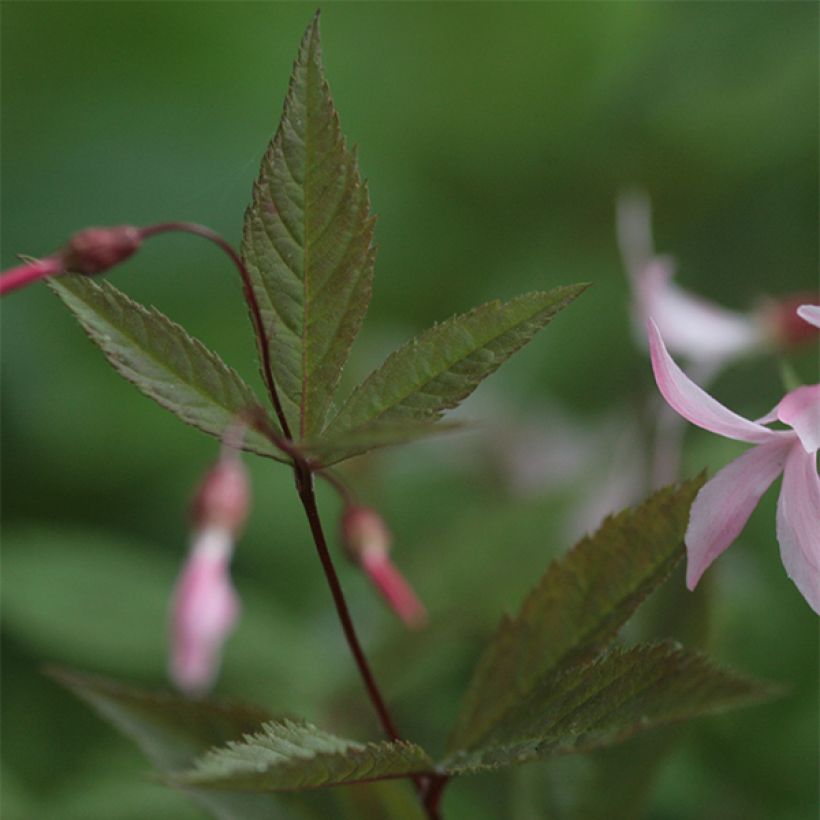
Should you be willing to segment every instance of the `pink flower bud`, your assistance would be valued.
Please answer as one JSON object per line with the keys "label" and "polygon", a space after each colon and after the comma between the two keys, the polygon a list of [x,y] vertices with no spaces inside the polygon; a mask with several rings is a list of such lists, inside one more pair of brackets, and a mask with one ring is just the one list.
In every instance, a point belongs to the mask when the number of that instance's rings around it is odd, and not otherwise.
{"label": "pink flower bud", "polygon": [[195,533],[190,553],[172,596],[170,674],[176,685],[190,696],[200,694],[210,688],[220,665],[223,644],[236,622],[239,611],[239,601],[230,579],[230,563],[235,539],[245,522],[249,508],[250,487],[247,472],[234,451],[228,451],[207,474],[198,488],[193,505]]}
{"label": "pink flower bud", "polygon": [[62,251],[63,266],[68,271],[90,275],[103,272],[124,261],[136,252],[142,241],[142,233],[138,228],[131,226],[118,226],[109,228],[89,228],[74,235]]}
{"label": "pink flower bud", "polygon": [[170,675],[175,684],[188,695],[199,695],[211,687],[219,668],[223,643],[235,624],[239,611],[239,602],[230,580],[229,565],[234,543],[228,530],[217,527],[207,527],[196,536],[188,559],[174,591],[171,622],[171,648]]}
{"label": "pink flower bud", "polygon": [[350,558],[363,569],[392,610],[410,627],[419,627],[426,623],[426,610],[409,585],[389,559],[391,536],[382,517],[373,508],[350,506],[343,512],[342,523],[343,544]]}
{"label": "pink flower bud", "polygon": [[244,465],[234,454],[223,458],[212,468],[199,486],[192,505],[192,516],[195,527],[203,529],[209,526],[220,527],[236,535],[240,532],[246,520],[249,508],[250,486],[248,475]]}

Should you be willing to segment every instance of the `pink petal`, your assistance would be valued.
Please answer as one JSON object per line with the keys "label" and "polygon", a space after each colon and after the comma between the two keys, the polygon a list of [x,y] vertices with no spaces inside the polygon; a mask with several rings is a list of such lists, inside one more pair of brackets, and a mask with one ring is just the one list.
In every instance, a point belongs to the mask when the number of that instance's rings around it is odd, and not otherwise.
{"label": "pink petal", "polygon": [[820,384],[808,386],[802,386],[788,393],[781,401],[776,409],[778,419],[794,429],[807,453],[815,453],[820,447]]}
{"label": "pink petal", "polygon": [[687,549],[687,587],[693,590],[705,570],[737,538],[763,494],[783,469],[789,451],[794,448],[795,440],[770,442],[750,449],[718,472],[699,492],[692,506],[685,541]]}
{"label": "pink petal", "polygon": [[755,320],[740,313],[725,309],[677,286],[672,280],[672,269],[661,260],[654,260],[642,273],[639,291],[644,319],[652,318],[657,324],[669,349],[692,360],[709,361],[736,358],[761,346],[763,339],[763,330]]}
{"label": "pink petal", "polygon": [[787,573],[814,611],[820,615],[820,479],[817,472],[815,455],[806,453],[799,447],[792,447],[787,460],[777,510],[777,536],[780,546],[781,557]]}
{"label": "pink petal", "polygon": [[170,671],[172,679],[181,690],[192,695],[200,694],[211,686],[219,667],[223,643],[235,624],[239,610],[239,602],[230,580],[229,569],[232,541],[230,533],[223,529],[211,528],[203,531],[194,544],[174,592],[171,625],[171,650]]}
{"label": "pink petal", "polygon": [[655,322],[651,318],[647,325],[649,337],[650,352],[655,379],[660,391],[669,405],[682,416],[699,427],[729,438],[755,443],[760,443],[778,440],[791,436],[787,431],[772,431],[729,410],[713,398],[688,378],[673,360],[667,351]]}
{"label": "pink petal", "polygon": [[374,550],[364,552],[361,565],[381,594],[396,614],[409,626],[413,628],[423,626],[426,622],[426,610],[412,589],[389,559],[386,552]]}
{"label": "pink petal", "polygon": [[797,308],[797,313],[799,317],[808,323],[820,329],[820,306],[814,305],[802,305]]}

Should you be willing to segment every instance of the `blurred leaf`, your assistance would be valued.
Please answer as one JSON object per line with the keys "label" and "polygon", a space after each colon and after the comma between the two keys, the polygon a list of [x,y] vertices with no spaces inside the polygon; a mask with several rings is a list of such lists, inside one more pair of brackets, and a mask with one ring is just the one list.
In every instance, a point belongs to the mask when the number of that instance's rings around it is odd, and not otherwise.
{"label": "blurred leaf", "polygon": [[[98,283],[79,275],[65,275],[49,281],[49,285],[76,317],[92,341],[98,346],[115,369],[142,392],[192,426],[219,438],[240,412],[261,406],[250,386],[216,354],[155,308],[145,308],[103,279]],[[256,431],[246,433],[244,449],[279,460],[283,458],[276,448]]]}
{"label": "blurred leaf", "polygon": [[526,294],[505,303],[495,300],[436,325],[395,352],[356,389],[327,428],[327,435],[336,436],[370,426],[375,422],[397,425],[409,422],[435,422],[446,410],[456,406],[515,352],[523,346],[561,310],[582,293],[586,286],[576,285]]}
{"label": "blurred leaf", "polygon": [[162,770],[171,770],[186,766],[204,750],[238,738],[257,729],[264,722],[271,719],[271,714],[262,708],[224,701],[208,700],[192,700],[167,692],[155,692],[134,688],[106,678],[87,675],[59,667],[49,667],[48,674],[91,706],[101,716],[133,740],[153,763]]}
{"label": "blurred leaf", "polygon": [[651,591],[666,579],[683,554],[682,542],[692,501],[704,479],[700,478],[661,490],[641,505],[608,518],[596,533],[583,539],[562,559],[552,563],[537,587],[528,596],[516,617],[504,619],[479,663],[464,702],[448,749],[469,748],[556,670],[594,659]]}
{"label": "blurred leaf", "polygon": [[[51,668],[50,675],[88,704],[103,718],[136,743],[153,764],[165,773],[191,764],[197,756],[213,746],[223,744],[255,729],[271,715],[261,708],[220,701],[191,701],[171,693],[146,691],[123,685],[117,682],[64,669]],[[186,794],[221,820],[289,820],[296,816],[271,796],[204,792],[198,789],[185,788]]]}
{"label": "blurred leaf", "polygon": [[469,426],[465,423],[453,421],[434,424],[426,423],[395,425],[377,423],[354,430],[348,433],[343,433],[336,437],[322,438],[312,442],[300,443],[300,449],[324,466],[330,466],[344,460],[377,448],[407,443],[424,437],[462,431]]}
{"label": "blurred leaf", "polygon": [[609,651],[593,663],[581,662],[556,669],[520,698],[519,702],[461,751],[451,755],[441,766],[454,774],[510,765],[558,754],[597,748],[619,742],[637,733],[663,725],[762,701],[775,695],[778,691],[769,684],[754,681],[717,667],[701,654],[684,650],[674,643],[666,642]]}
{"label": "blurred leaf", "polygon": [[265,724],[261,731],[212,751],[196,762],[193,769],[172,774],[172,783],[209,788],[261,792],[298,790],[399,777],[430,771],[434,765],[424,751],[413,744],[405,742],[360,743],[340,738],[320,730],[308,723],[286,720]]}
{"label": "blurred leaf", "polygon": [[270,353],[275,378],[280,390],[283,407],[293,435],[301,439],[315,435],[323,426],[343,368],[370,301],[375,253],[372,243],[375,220],[370,215],[368,188],[361,181],[354,151],[348,150],[324,75],[317,14],[303,38],[293,71],[281,122],[264,158],[245,219],[243,253],[266,323],[273,328]]}

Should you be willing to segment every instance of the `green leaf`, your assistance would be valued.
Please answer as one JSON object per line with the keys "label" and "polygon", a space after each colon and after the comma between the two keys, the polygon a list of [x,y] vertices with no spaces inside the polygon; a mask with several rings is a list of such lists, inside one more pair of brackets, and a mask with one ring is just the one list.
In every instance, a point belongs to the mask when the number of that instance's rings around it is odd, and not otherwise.
{"label": "green leaf", "polygon": [[640,732],[667,724],[765,700],[778,691],[771,685],[753,681],[715,666],[701,654],[684,650],[672,641],[610,651],[591,664],[583,662],[556,670],[533,686],[500,721],[488,727],[466,747],[443,762],[442,767],[454,774],[510,765],[558,754],[594,749],[622,741]]}
{"label": "green leaf", "polygon": [[[225,743],[259,727],[271,715],[264,709],[224,701],[204,700],[192,701],[171,693],[145,691],[113,681],[60,668],[53,668],[47,671],[56,680],[88,704],[102,717],[135,743],[160,771],[167,772],[189,765],[210,747]],[[298,812],[274,796],[210,792],[186,787],[186,794],[220,820],[293,820],[304,816],[301,805]]]}
{"label": "green leaf", "polygon": [[362,744],[326,733],[307,723],[286,720],[267,723],[261,731],[208,753],[189,771],[175,773],[171,778],[175,784],[209,788],[259,792],[276,791],[291,791],[400,777],[432,771],[433,763],[424,751],[414,744],[401,741]]}
{"label": "green leaf", "polygon": [[272,716],[262,708],[223,701],[207,700],[191,700],[171,693],[146,691],[100,677],[87,675],[60,667],[50,667],[48,674],[72,692],[137,744],[146,756],[161,770],[168,771],[187,766],[207,748],[226,743],[256,729]]}
{"label": "green leaf", "polygon": [[301,443],[300,450],[316,462],[326,467],[374,449],[406,443],[430,436],[462,431],[469,425],[455,421],[435,424],[425,423],[397,425],[375,423],[336,437],[329,437]]}
{"label": "green leaf", "polygon": [[304,35],[292,74],[281,123],[263,159],[245,220],[242,252],[267,326],[273,327],[270,356],[283,407],[294,437],[313,437],[322,429],[351,345],[357,335],[370,300],[375,252],[372,243],[375,220],[370,214],[368,189],[361,181],[355,153],[347,147],[323,72],[318,13]]}
{"label": "green leaf", "polygon": [[[89,337],[101,350],[115,369],[142,392],[187,423],[219,439],[239,413],[261,405],[250,386],[216,354],[155,308],[147,308],[131,299],[105,280],[96,282],[79,275],[65,275],[48,281],[51,288],[74,314]],[[282,454],[258,432],[251,430],[245,436],[244,449],[282,461]]]}
{"label": "green leaf", "polygon": [[514,618],[504,618],[478,665],[449,744],[450,751],[468,747],[500,721],[556,669],[595,658],[649,593],[666,578],[683,555],[682,543],[692,500],[703,482],[702,478],[662,490],[638,507],[608,518],[596,533],[583,539],[561,560],[554,561]]}
{"label": "green leaf", "polygon": [[526,294],[505,303],[493,301],[436,325],[395,352],[356,389],[327,428],[326,435],[336,437],[371,426],[376,422],[397,426],[408,423],[433,423],[446,411],[455,407],[517,350],[523,346],[561,310],[585,289],[585,284]]}

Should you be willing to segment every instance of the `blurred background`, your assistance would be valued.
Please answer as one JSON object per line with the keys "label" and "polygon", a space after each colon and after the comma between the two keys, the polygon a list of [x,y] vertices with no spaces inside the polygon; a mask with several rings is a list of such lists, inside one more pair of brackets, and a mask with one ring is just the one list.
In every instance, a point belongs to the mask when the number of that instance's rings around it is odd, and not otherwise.
{"label": "blurred background", "polygon": [[[739,312],[763,298],[817,287],[818,6],[811,3],[553,3],[535,4],[326,4],[322,24],[326,68],[345,133],[358,147],[378,221],[379,253],[373,304],[344,378],[351,385],[397,345],[431,323],[490,299],[582,280],[594,287],[469,400],[463,415],[485,423],[473,433],[356,459],[344,471],[364,500],[379,507],[396,533],[395,557],[430,608],[428,632],[406,635],[353,569],[339,561],[343,581],[380,679],[407,735],[439,752],[478,654],[502,611],[513,611],[534,579],[615,501],[633,502],[647,493],[645,451],[653,390],[648,360],[630,332],[628,285],[615,241],[613,204],[622,189],[639,186],[653,199],[656,246],[678,258],[680,284]],[[146,778],[148,766],[130,744],[40,672],[51,662],[164,688],[166,601],[187,547],[186,506],[192,489],[217,452],[213,441],[177,421],[116,376],[54,297],[40,284],[5,300],[2,307],[3,537],[3,817],[9,820],[199,818],[200,810]],[[17,252],[44,256],[83,226],[183,219],[205,223],[236,243],[259,159],[277,123],[293,58],[314,6],[288,3],[2,3],[2,266],[14,265]],[[787,696],[767,705],[696,722],[679,735],[650,791],[646,815],[657,820],[806,820],[817,815],[817,619],[783,572],[774,535],[776,490],[771,490],[739,541],[708,574],[709,589],[689,596],[676,576],[654,610],[675,613],[664,631],[648,618],[634,627],[704,642],[722,662],[789,686]],[[234,563],[245,615],[228,648],[218,690],[365,739],[379,736],[344,646],[287,469],[259,459],[253,463],[255,511]],[[184,236],[157,238],[110,279],[183,324],[258,386],[251,336],[234,271],[212,246]],[[571,817],[563,789],[574,763],[569,760],[454,783],[444,803],[448,818]],[[711,392],[742,415],[759,417],[782,396],[781,356],[770,353],[725,368]],[[685,438],[684,474],[719,469],[745,447],[691,428]],[[809,345],[784,357],[800,378],[815,382],[818,352]],[[331,533],[339,505],[323,491],[320,500]]]}

